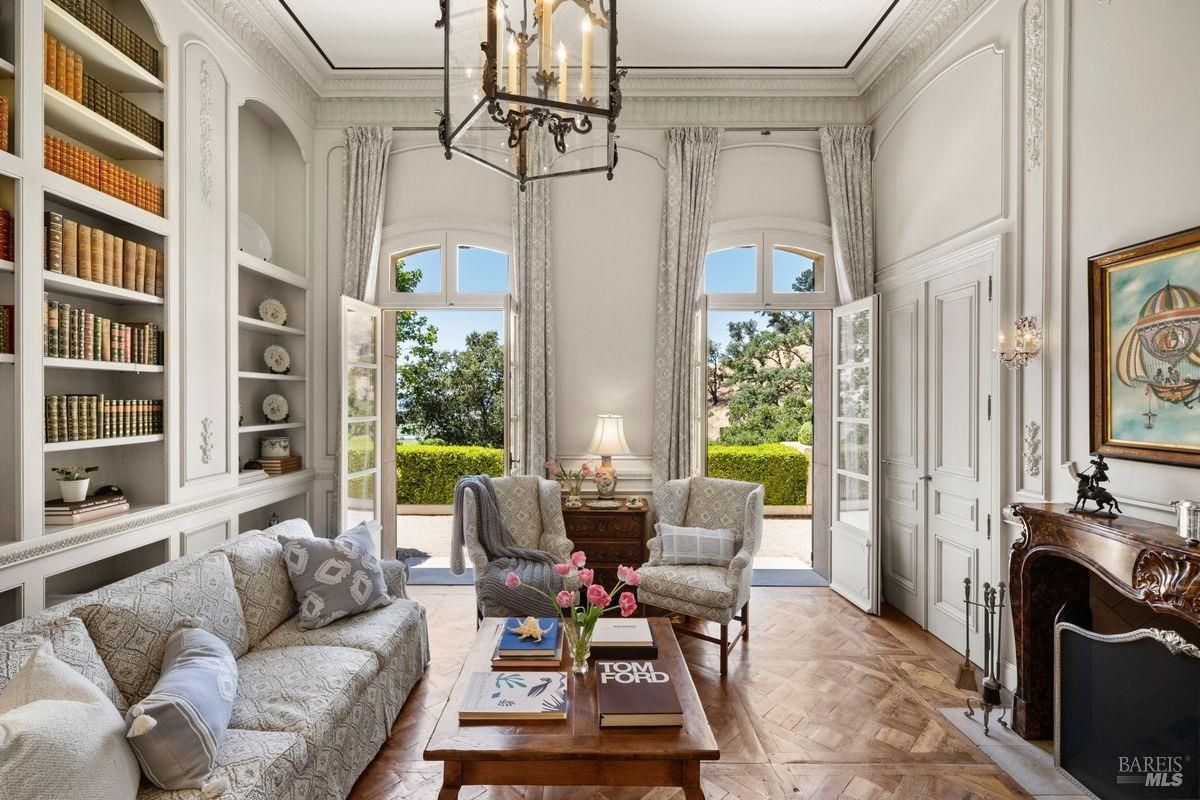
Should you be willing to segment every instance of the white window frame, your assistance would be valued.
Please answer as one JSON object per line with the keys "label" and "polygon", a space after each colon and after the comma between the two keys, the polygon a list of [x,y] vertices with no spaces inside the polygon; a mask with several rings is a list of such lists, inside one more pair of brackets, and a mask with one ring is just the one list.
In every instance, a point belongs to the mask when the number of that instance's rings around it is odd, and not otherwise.
{"label": "white window frame", "polygon": [[[703,276],[700,282],[700,293],[706,296],[709,310],[828,309],[836,306],[836,282],[832,264],[832,238],[828,226],[789,220],[749,221],[738,220],[714,225],[705,255],[721,250],[744,246],[756,247],[755,292],[705,292]],[[773,291],[774,252],[777,247],[800,251],[817,262],[819,289],[806,293],[777,293]]]}
{"label": "white window frame", "polygon": [[[411,229],[406,226],[390,226],[384,229],[381,239],[377,298],[381,307],[406,310],[467,307],[472,308],[501,309],[505,308],[505,295],[513,293],[514,274],[511,231],[502,225],[480,224],[472,227]],[[506,255],[508,259],[508,292],[472,293],[458,291],[458,251],[461,246],[492,250]],[[435,292],[408,293],[396,291],[393,278],[392,258],[394,254],[435,247],[442,249],[442,270],[440,291]]]}

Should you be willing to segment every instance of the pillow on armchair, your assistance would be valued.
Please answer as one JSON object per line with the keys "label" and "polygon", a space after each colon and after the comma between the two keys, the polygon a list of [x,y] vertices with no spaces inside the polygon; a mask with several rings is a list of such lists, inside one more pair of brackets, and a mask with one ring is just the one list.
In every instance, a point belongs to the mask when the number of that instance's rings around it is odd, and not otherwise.
{"label": "pillow on armchair", "polygon": [[729,566],[737,551],[738,545],[736,534],[732,530],[677,526],[660,522],[655,524],[655,530],[662,546],[660,563],[670,565],[698,565]]}
{"label": "pillow on armchair", "polygon": [[374,554],[374,543],[367,525],[362,523],[333,539],[278,535],[291,581],[300,604],[298,627],[303,630],[319,628],[343,617],[385,606],[392,602],[379,558]]}

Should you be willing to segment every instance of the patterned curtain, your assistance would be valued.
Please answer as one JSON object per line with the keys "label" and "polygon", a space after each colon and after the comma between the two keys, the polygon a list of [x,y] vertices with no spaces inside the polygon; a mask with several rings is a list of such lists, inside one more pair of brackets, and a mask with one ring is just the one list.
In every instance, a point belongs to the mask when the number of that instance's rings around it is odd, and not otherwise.
{"label": "patterned curtain", "polygon": [[716,128],[673,128],[667,131],[668,153],[657,284],[652,472],[655,485],[689,475],[692,460],[691,441],[695,399],[693,366],[695,343],[694,321],[712,218],[715,182],[722,131]]}
{"label": "patterned curtain", "polygon": [[[518,318],[517,391],[523,423],[514,430],[516,459],[514,470],[520,474],[545,476],[544,463],[556,456],[554,290],[551,254],[551,213],[548,180],[528,182],[523,192],[514,183],[512,209],[513,247],[515,270],[515,297],[519,307]],[[546,155],[546,141],[539,127],[529,131],[529,145],[533,153],[530,174],[539,174]]]}
{"label": "patterned curtain", "polygon": [[872,131],[870,125],[821,128],[821,148],[832,224],[833,240],[839,295],[844,304],[873,294],[874,285],[874,268],[872,165],[870,147]]}
{"label": "patterned curtain", "polygon": [[389,128],[374,126],[345,128],[346,154],[345,158],[344,247],[342,294],[358,300],[369,301],[375,293],[385,189],[384,185],[392,133]]}

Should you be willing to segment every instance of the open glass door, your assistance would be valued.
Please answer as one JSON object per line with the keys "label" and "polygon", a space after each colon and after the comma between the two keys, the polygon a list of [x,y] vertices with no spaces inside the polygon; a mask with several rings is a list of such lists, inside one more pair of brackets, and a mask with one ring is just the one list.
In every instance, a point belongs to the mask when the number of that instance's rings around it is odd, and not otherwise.
{"label": "open glass door", "polygon": [[878,296],[875,295],[835,309],[832,341],[834,409],[831,546],[831,588],[867,612],[878,613],[880,601],[880,554],[877,507],[878,495],[876,484],[877,390],[877,336]]}
{"label": "open glass door", "polygon": [[[382,370],[381,366],[382,314],[379,308],[342,295],[341,299],[340,430],[339,479],[339,530],[345,530],[361,522],[382,519],[379,442],[381,433]],[[379,525],[373,526],[373,536],[379,537]]]}

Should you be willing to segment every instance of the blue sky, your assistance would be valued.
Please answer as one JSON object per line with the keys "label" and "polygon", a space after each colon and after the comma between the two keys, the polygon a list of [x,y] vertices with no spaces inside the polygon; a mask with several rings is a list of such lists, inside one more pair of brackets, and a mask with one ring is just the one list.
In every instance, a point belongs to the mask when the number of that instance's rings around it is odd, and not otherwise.
{"label": "blue sky", "polygon": [[[756,292],[757,248],[752,245],[722,249],[708,254],[705,265],[705,291],[709,293]],[[773,263],[772,290],[777,293],[790,291],[797,277],[803,272],[813,270],[813,261],[801,255],[784,249],[775,249],[773,253]]]}
{"label": "blue sky", "polygon": [[[458,288],[460,292],[505,293],[508,289],[508,259],[506,254],[477,247],[459,247],[459,273]],[[417,293],[439,292],[441,288],[443,255],[440,247],[405,256],[405,269],[421,269],[422,278],[413,291]]]}
{"label": "blue sky", "polygon": [[464,350],[467,335],[474,331],[496,331],[503,343],[503,321],[504,313],[502,309],[488,310],[422,310],[417,313],[428,318],[438,331],[438,347],[443,350]]}

